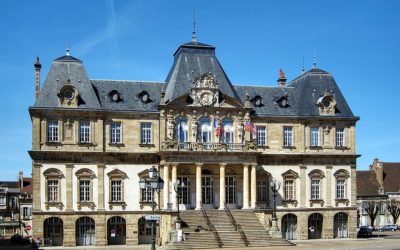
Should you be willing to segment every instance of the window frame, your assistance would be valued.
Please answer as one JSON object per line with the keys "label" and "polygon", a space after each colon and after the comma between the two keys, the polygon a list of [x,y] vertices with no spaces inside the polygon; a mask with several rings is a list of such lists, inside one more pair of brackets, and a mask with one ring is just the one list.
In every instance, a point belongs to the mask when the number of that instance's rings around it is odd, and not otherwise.
{"label": "window frame", "polygon": [[[282,174],[283,180],[283,203],[293,203],[294,206],[297,206],[297,195],[296,191],[297,185],[297,180],[299,177],[298,173],[290,169],[289,170],[285,172]],[[287,183],[292,183],[292,191],[290,196],[289,194],[288,187]]]}
{"label": "window frame", "polygon": [[[49,168],[43,172],[43,174],[45,178],[45,207],[47,210],[51,207],[57,207],[60,211],[63,207],[62,198],[62,193],[63,193],[61,189],[62,188],[62,184],[61,182],[64,177],[63,173],[58,169],[53,168]],[[49,182],[54,182],[52,181],[57,181],[57,185],[53,186],[57,189],[57,199],[49,199],[51,198],[49,192]]]}
{"label": "window frame", "polygon": [[284,126],[283,129],[283,147],[293,147],[294,145],[294,131],[293,126]]}
{"label": "window frame", "polygon": [[145,187],[145,189],[141,189],[140,196],[140,202],[143,203],[152,203],[154,200],[154,193],[152,189],[151,184],[150,182],[146,182]]}
{"label": "window frame", "polygon": [[58,143],[60,140],[60,124],[59,120],[48,120],[46,126],[46,142],[51,143]]}
{"label": "window frame", "polygon": [[318,127],[313,127],[315,126],[311,127],[310,128],[310,147],[320,147],[320,128]]}
{"label": "window frame", "polygon": [[91,122],[88,120],[83,120],[79,121],[79,143],[84,144],[92,143],[91,142]]}
{"label": "window frame", "polygon": [[[188,119],[185,117],[178,117],[176,120],[176,125],[177,123],[176,130],[176,139],[178,143],[185,143],[189,141],[188,132]],[[181,135],[181,134],[181,129],[183,133],[183,135]],[[181,128],[182,125],[182,130]],[[184,140],[181,140],[182,139]]]}
{"label": "window frame", "polygon": [[257,124],[256,129],[257,146],[259,146],[263,147],[267,146],[267,127],[265,126],[258,126]]}
{"label": "window frame", "polygon": [[[350,175],[348,171],[344,169],[339,169],[334,173],[335,181],[335,199],[337,204],[342,201],[348,204],[349,198],[348,189],[347,191],[348,180],[350,177]],[[343,181],[343,189],[344,193],[342,198],[338,194],[338,181]]]}
{"label": "window frame", "polygon": [[[109,206],[111,210],[115,205],[120,206],[124,209],[126,208],[125,195],[125,180],[127,177],[126,173],[118,169],[113,170],[107,174],[109,177],[109,190],[108,194]],[[118,200],[112,198],[114,198],[113,193],[113,182],[117,181],[121,182],[120,183],[120,199]]]}
{"label": "window frame", "polygon": [[339,148],[341,148],[346,147],[345,132],[345,128],[343,127],[337,127],[335,133],[335,146]]}
{"label": "window frame", "polygon": [[140,125],[140,144],[147,145],[152,144],[152,123],[150,122],[141,122]]}
{"label": "window frame", "polygon": [[112,145],[116,145],[124,143],[122,141],[123,136],[122,133],[122,122],[118,121],[114,122],[111,122],[110,125],[110,144]]}
{"label": "window frame", "polygon": [[1,193],[3,194],[0,194],[0,201],[4,201],[5,202],[0,202],[0,206],[6,206],[7,202],[7,198],[5,193]]}

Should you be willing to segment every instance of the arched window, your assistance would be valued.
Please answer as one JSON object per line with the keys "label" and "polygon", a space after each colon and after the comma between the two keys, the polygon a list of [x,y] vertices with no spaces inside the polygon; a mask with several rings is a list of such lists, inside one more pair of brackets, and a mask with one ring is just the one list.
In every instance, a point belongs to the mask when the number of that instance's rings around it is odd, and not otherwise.
{"label": "arched window", "polygon": [[183,117],[179,117],[176,121],[177,126],[176,127],[176,138],[179,143],[188,142],[188,122],[187,118]]}
{"label": "arched window", "polygon": [[202,117],[199,122],[200,122],[200,128],[201,134],[200,132],[201,142],[205,143],[209,143],[211,142],[211,138],[212,130],[210,119],[206,117]]}
{"label": "arched window", "polygon": [[234,143],[234,130],[233,121],[230,119],[224,119],[222,123],[223,129],[223,142],[226,143]]}

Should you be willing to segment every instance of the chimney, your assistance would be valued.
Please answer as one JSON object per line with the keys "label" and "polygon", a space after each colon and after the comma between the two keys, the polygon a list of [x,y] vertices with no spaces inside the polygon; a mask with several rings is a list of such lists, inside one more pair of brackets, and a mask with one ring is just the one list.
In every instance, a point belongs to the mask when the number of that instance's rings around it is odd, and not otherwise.
{"label": "chimney", "polygon": [[35,76],[35,94],[36,100],[38,99],[40,91],[40,76],[41,64],[39,60],[39,57],[37,57],[34,66],[36,75]]}
{"label": "chimney", "polygon": [[23,188],[24,183],[23,180],[23,171],[19,171],[19,188]]}
{"label": "chimney", "polygon": [[287,80],[284,73],[282,69],[280,69],[280,75],[278,80],[277,81],[279,85],[277,85],[281,88],[285,87],[286,81]]}

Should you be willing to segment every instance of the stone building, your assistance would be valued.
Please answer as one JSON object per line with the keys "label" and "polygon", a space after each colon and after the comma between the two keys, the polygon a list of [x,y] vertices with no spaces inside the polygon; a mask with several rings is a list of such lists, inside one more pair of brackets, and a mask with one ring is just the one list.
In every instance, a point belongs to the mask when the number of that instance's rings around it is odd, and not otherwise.
{"label": "stone building", "polygon": [[[277,198],[278,225],[284,237],[292,239],[356,237],[356,155],[355,126],[357,121],[331,74],[315,66],[287,83],[284,73],[280,72],[277,87],[233,85],[216,57],[215,47],[197,42],[194,37],[191,42],[181,45],[174,54],[173,64],[165,82],[107,80],[90,79],[81,60],[71,56],[68,49],[66,55],[54,60],[39,94],[40,62],[35,62],[37,101],[29,109],[32,121],[33,145],[30,154],[33,161],[33,185],[35,197],[33,203],[33,227],[35,237],[41,237],[48,243],[66,246],[120,244],[134,245],[149,242],[149,229],[142,216],[150,213],[154,201],[162,214],[157,239],[163,244],[170,241],[170,233],[174,230],[178,207],[186,214],[194,213],[198,210],[213,211],[245,211],[256,217],[268,234],[273,206],[270,184],[274,178],[282,183]],[[148,176],[148,169],[155,165],[165,182],[164,189],[153,197],[150,190],[139,190],[139,178]],[[178,187],[179,203],[174,189],[177,180],[186,185]],[[250,227],[247,222],[241,224]]]}

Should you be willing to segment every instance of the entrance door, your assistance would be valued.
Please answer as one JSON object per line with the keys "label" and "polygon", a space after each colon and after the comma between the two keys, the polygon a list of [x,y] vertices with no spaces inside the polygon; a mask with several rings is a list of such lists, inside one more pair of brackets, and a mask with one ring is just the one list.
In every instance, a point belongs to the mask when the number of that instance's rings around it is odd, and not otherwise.
{"label": "entrance door", "polygon": [[179,187],[178,185],[179,209],[181,210],[185,210],[190,209],[190,205],[191,201],[190,196],[190,179],[189,177],[179,176],[178,179],[180,183]]}
{"label": "entrance door", "polygon": [[337,238],[346,238],[348,237],[348,233],[347,226],[348,217],[346,213],[340,212],[341,213],[337,213],[334,218],[334,237]]}
{"label": "entrance door", "polygon": [[44,220],[44,226],[43,224],[44,232],[44,244],[50,246],[62,246],[63,244],[63,222],[60,218],[56,217],[51,217]]}
{"label": "entrance door", "polygon": [[80,217],[76,222],[76,243],[78,246],[82,246],[95,245],[95,222],[92,218],[88,217]]}
{"label": "entrance door", "polygon": [[225,182],[226,186],[225,191],[225,202],[229,209],[236,209],[236,178],[232,176],[227,176],[229,177],[225,177]]}
{"label": "entrance door", "polygon": [[138,241],[139,239],[139,244],[151,244],[152,232],[152,226],[151,221],[145,221],[147,220],[143,217],[141,217],[138,222],[139,234]]}
{"label": "entrance door", "polygon": [[296,240],[297,238],[297,216],[293,214],[289,213],[289,214],[284,215],[282,219],[282,237],[286,239],[287,240]]}
{"label": "entrance door", "polygon": [[108,245],[125,245],[126,243],[126,223],[125,219],[119,216],[115,216],[110,218],[107,222],[107,233]]}
{"label": "entrance door", "polygon": [[308,221],[308,233],[309,239],[320,239],[322,234],[322,231],[323,217],[321,214],[317,213],[314,213],[310,215]]}
{"label": "entrance door", "polygon": [[213,181],[213,177],[209,176],[206,176],[202,177],[202,202],[205,209],[213,209],[214,207],[214,200]]}

